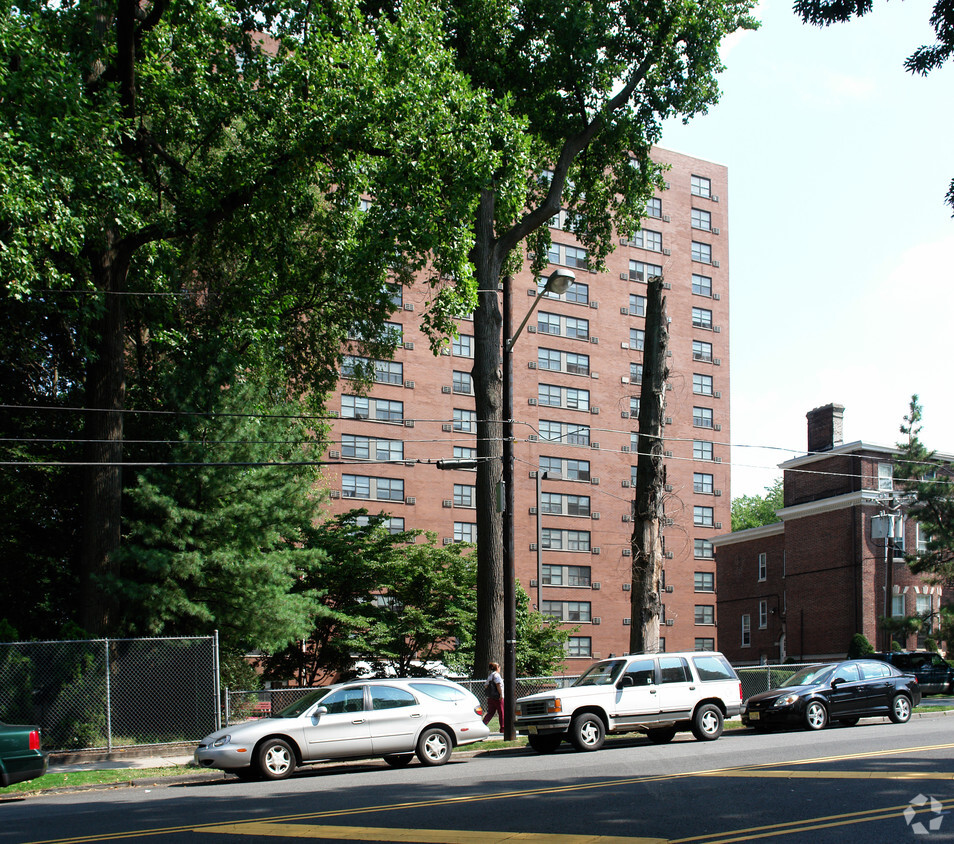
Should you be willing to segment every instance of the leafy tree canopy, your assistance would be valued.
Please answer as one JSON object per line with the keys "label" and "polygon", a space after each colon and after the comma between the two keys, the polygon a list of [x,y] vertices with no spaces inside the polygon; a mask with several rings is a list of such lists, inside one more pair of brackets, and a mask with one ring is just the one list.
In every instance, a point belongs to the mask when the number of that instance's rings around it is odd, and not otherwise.
{"label": "leafy tree canopy", "polygon": [[733,499],[731,506],[731,525],[733,531],[744,530],[778,522],[780,518],[775,513],[784,506],[783,487],[783,480],[778,478],[772,486],[766,488],[765,496],[743,496]]}
{"label": "leafy tree canopy", "polygon": [[[924,75],[942,66],[954,53],[954,5],[948,0],[936,0],[930,18],[936,37],[935,43],[920,46],[905,60],[905,67],[909,72]],[[794,9],[804,22],[820,26],[827,26],[833,23],[850,21],[854,18],[859,18],[871,12],[874,6],[873,0],[795,0]],[[947,203],[954,208],[954,180],[952,180],[946,199]]]}

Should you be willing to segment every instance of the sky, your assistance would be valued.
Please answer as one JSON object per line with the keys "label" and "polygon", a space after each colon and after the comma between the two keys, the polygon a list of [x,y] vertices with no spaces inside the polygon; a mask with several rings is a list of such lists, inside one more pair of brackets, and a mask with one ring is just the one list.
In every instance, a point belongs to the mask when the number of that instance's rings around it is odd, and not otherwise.
{"label": "sky", "polygon": [[732,496],[761,495],[781,474],[777,464],[806,452],[808,410],[831,403],[844,404],[844,440],[892,446],[902,439],[899,429],[913,393],[918,395],[923,408],[922,442],[941,453],[954,453],[954,386],[949,370],[954,320],[954,219],[943,199],[954,173],[954,64],[922,77],[909,74],[902,63],[917,47],[934,41],[929,19],[933,2],[875,3],[874,11],[862,19],[821,29],[800,23],[789,0],[763,0],[755,14],[763,23],[758,31],[733,35],[723,46],[722,98],[705,116],[665,123],[661,147],[726,165],[729,171],[729,236]]}

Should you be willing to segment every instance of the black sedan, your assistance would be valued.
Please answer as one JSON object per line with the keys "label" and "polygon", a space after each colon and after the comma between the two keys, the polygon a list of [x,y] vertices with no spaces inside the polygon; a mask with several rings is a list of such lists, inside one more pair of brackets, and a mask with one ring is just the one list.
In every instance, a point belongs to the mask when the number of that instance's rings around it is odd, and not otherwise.
{"label": "black sedan", "polygon": [[798,670],[780,687],[752,696],[745,702],[742,717],[744,725],[760,730],[769,730],[774,727],[799,725],[818,731],[832,721],[852,726],[865,716],[888,716],[894,723],[904,723],[910,719],[913,707],[921,702],[921,693],[917,679],[884,662],[862,659],[814,665]]}

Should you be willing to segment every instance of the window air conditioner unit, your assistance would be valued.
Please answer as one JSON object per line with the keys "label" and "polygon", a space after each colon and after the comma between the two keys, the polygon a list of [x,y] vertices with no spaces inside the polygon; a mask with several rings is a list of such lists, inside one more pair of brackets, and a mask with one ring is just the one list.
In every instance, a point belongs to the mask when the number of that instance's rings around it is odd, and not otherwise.
{"label": "window air conditioner unit", "polygon": [[441,386],[441,390],[442,394],[450,394],[452,391],[450,386]]}
{"label": "window air conditioner unit", "polygon": [[631,591],[631,583],[623,583],[622,586],[622,591]]}
{"label": "window air conditioner unit", "polygon": [[333,451],[329,451],[328,455],[330,459],[336,459],[340,458],[340,454],[338,451],[332,450]]}
{"label": "window air conditioner unit", "polygon": [[601,583],[599,582],[594,582],[590,585],[592,589],[598,591],[601,589]]}
{"label": "window air conditioner unit", "polygon": [[666,627],[667,626],[673,626],[675,621],[671,619],[667,619],[665,622]]}
{"label": "window air conditioner unit", "polygon": [[673,593],[674,591],[674,587],[670,585],[666,585],[668,586],[665,586],[665,592],[669,593]]}
{"label": "window air conditioner unit", "polygon": [[592,622],[595,625],[599,625],[601,622],[601,618],[599,617],[593,617]]}
{"label": "window air conditioner unit", "polygon": [[415,505],[416,503],[416,498],[414,497],[407,497],[404,502],[408,505]]}

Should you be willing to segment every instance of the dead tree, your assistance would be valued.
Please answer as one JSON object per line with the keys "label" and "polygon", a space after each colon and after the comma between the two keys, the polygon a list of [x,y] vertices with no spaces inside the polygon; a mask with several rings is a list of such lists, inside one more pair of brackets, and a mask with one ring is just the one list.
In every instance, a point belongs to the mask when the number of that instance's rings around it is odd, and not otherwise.
{"label": "dead tree", "polygon": [[663,431],[666,383],[669,373],[667,358],[669,338],[662,276],[650,278],[648,285],[643,371],[638,419],[637,466],[633,511],[631,616],[630,653],[658,651],[660,606],[660,584],[663,554],[660,530],[664,514],[663,499],[665,468],[663,461]]}

